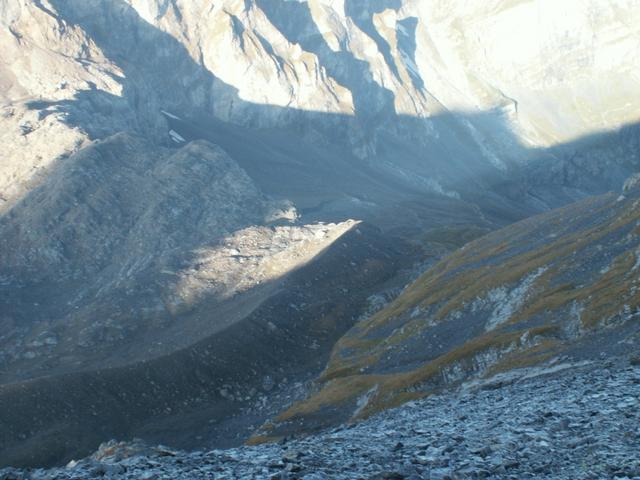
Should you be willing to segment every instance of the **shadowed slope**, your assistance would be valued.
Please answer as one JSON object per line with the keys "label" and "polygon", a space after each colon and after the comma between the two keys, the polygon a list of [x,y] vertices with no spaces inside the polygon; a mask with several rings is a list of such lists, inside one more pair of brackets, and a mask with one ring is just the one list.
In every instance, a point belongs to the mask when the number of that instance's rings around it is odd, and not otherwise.
{"label": "shadowed slope", "polygon": [[[42,378],[0,386],[0,465],[38,465],[59,463],[88,454],[107,438],[143,438],[149,441],[184,447],[238,445],[249,435],[252,427],[264,421],[304,391],[301,383],[320,372],[334,343],[352,324],[367,304],[367,298],[400,273],[412,256],[411,248],[400,241],[385,238],[374,228],[360,224],[314,262],[291,274],[272,295],[244,319],[216,334],[170,355],[113,369],[101,369]],[[216,310],[203,311],[213,322],[219,320]]]}

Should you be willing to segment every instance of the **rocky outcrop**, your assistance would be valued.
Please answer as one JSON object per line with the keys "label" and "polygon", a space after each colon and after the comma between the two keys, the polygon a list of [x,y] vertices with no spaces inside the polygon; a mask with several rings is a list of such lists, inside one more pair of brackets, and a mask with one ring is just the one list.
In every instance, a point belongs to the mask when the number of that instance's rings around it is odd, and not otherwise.
{"label": "rocky outcrop", "polygon": [[623,192],[628,192],[638,188],[640,185],[640,173],[636,173],[627,179],[624,184],[623,188]]}

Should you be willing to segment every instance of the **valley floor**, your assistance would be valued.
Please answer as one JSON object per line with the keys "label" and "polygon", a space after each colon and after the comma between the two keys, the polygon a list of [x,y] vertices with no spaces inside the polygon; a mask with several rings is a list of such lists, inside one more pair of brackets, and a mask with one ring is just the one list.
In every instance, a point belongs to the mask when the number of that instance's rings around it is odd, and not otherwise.
{"label": "valley floor", "polygon": [[354,426],[344,426],[325,433],[282,443],[204,452],[176,452],[161,448],[139,448],[137,455],[129,456],[138,447],[130,444],[103,445],[95,458],[73,462],[65,468],[46,470],[0,470],[0,479],[66,479],[111,478],[156,480],[168,479],[431,479],[493,478],[508,479],[541,478],[566,479],[640,478],[640,366],[624,365],[609,362],[569,368],[550,374],[524,376],[504,382],[495,382],[449,394],[433,396],[378,415]]}

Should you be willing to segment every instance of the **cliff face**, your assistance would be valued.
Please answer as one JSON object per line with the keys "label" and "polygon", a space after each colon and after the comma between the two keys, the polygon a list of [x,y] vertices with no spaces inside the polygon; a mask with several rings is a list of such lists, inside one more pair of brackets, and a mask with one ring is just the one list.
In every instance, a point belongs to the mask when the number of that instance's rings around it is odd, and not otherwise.
{"label": "cliff face", "polygon": [[[574,1],[558,6],[536,2],[491,1],[472,6],[462,1],[423,2],[406,0],[326,1],[201,1],[117,0],[20,2],[13,0],[2,6],[2,130],[5,153],[0,176],[3,201],[10,203],[43,177],[52,162],[80,148],[89,139],[98,139],[122,131],[142,133],[155,141],[168,140],[165,111],[187,115],[205,114],[237,125],[295,130],[311,144],[340,143],[343,155],[353,155],[389,175],[426,191],[465,195],[464,182],[495,176],[541,155],[539,149],[570,143],[569,152],[556,152],[552,164],[559,170],[579,150],[578,139],[638,121],[638,14],[637,0],[605,4]],[[622,181],[618,172],[601,178],[600,187],[606,189]],[[569,187],[587,188],[577,178],[570,178]],[[591,174],[595,159],[579,167]],[[605,161],[614,164],[621,161],[612,156]]]}
{"label": "cliff face", "polygon": [[[372,117],[381,112],[425,118],[443,111],[504,110],[510,125],[525,143],[547,146],[638,120],[637,107],[630,100],[638,90],[638,4],[635,0],[606,4],[572,1],[559,6],[543,2],[494,0],[471,6],[468,2],[452,0],[432,2],[404,0],[327,1],[321,0],[272,2],[267,0],[207,2],[162,2],[150,0],[129,2],[140,16],[183,44],[192,58],[225,83],[233,87],[241,99],[253,104]],[[247,121],[247,108],[230,98],[220,99],[219,90],[213,90],[219,114]],[[85,19],[101,2],[74,4],[74,15]],[[287,118],[260,118],[259,123],[270,124]]]}

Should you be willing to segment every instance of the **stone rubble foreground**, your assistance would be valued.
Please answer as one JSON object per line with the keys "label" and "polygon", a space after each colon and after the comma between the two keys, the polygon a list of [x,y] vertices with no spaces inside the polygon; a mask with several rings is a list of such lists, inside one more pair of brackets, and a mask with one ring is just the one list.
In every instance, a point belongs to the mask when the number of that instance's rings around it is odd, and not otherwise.
{"label": "stone rubble foreground", "polygon": [[65,468],[26,470],[8,469],[0,470],[1,480],[55,480],[104,478],[147,480],[178,479],[453,479],[476,478],[517,479],[534,478],[565,479],[640,478],[640,367],[609,364],[568,369],[563,372],[516,381],[508,385],[486,384],[480,389],[459,391],[412,402],[394,410],[387,411],[356,425],[343,426],[319,435],[274,444],[204,452],[177,452],[163,447],[145,448],[111,442],[101,448],[102,455],[72,463]]}

